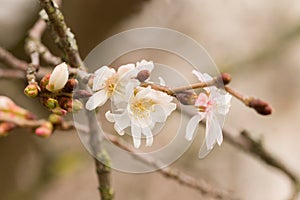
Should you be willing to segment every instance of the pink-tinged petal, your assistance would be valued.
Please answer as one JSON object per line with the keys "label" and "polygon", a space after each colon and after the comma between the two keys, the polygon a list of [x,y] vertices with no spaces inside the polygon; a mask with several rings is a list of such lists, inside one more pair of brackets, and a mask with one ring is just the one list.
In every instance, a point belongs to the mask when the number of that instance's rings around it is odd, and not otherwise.
{"label": "pink-tinged petal", "polygon": [[203,73],[198,72],[200,71],[193,70],[192,73],[193,74],[197,77],[199,81],[204,82],[205,82],[204,78],[202,74]]}
{"label": "pink-tinged petal", "polygon": [[142,133],[146,136],[146,146],[152,146],[153,142],[153,136],[151,131],[150,128],[147,127],[142,129]]}
{"label": "pink-tinged petal", "polygon": [[134,146],[135,148],[139,148],[141,144],[141,128],[133,124],[131,124],[131,132],[133,139]]}
{"label": "pink-tinged petal", "polygon": [[197,127],[198,126],[200,121],[204,118],[204,114],[199,114],[201,113],[197,114],[191,118],[187,125],[186,130],[185,138],[190,141],[191,139],[192,141],[192,139]]}
{"label": "pink-tinged petal", "polygon": [[101,90],[97,92],[92,95],[89,99],[86,104],[86,109],[91,110],[95,109],[96,107],[101,106],[107,101],[108,97],[105,91],[103,90]]}
{"label": "pink-tinged petal", "polygon": [[206,94],[202,93],[200,93],[196,101],[195,102],[195,106],[202,106],[206,107],[208,102],[208,96]]}
{"label": "pink-tinged petal", "polygon": [[127,65],[123,65],[119,67],[117,72],[120,77],[126,76],[127,73],[133,70],[134,70],[135,66],[134,64],[125,64]]}
{"label": "pink-tinged petal", "polygon": [[214,113],[208,113],[207,117],[206,126],[206,137],[207,149],[212,149],[216,143],[219,135],[221,131],[222,131],[216,118],[213,114]]}
{"label": "pink-tinged petal", "polygon": [[[211,76],[205,73],[203,75],[201,72],[194,70],[192,72],[199,80],[199,81],[203,82],[207,82],[213,79]],[[207,87],[203,89],[207,92],[210,92],[211,88],[214,88],[212,87]]]}

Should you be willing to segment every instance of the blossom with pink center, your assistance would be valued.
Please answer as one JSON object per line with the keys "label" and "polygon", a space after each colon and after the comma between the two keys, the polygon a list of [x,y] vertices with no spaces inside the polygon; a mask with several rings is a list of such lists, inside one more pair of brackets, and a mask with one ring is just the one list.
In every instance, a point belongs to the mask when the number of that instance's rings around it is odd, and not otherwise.
{"label": "blossom with pink center", "polygon": [[[188,123],[186,130],[186,136],[185,136],[187,140],[191,140],[198,125],[200,121],[206,118],[206,126],[205,139],[199,153],[199,157],[202,158],[206,156],[213,148],[215,144],[221,145],[223,140],[222,129],[224,123],[225,117],[228,112],[230,107],[230,103],[232,96],[226,92],[221,90],[214,86],[204,88],[208,94],[200,93],[194,105],[197,110],[197,114],[192,117]],[[192,72],[198,77],[200,81],[208,81],[212,79],[208,74],[202,75],[200,72],[194,71]]]}

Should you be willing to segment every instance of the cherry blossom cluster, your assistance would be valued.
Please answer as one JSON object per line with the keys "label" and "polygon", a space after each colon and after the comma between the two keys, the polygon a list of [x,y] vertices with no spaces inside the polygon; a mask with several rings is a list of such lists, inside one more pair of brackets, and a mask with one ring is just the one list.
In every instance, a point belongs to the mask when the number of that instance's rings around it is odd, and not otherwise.
{"label": "cherry blossom cluster", "polygon": [[[154,84],[149,81],[154,65],[152,61],[147,61],[143,60],[134,64],[129,64],[121,66],[117,70],[104,66],[95,71],[92,86],[93,94],[89,99],[85,105],[88,110],[93,110],[103,105],[110,99],[113,110],[106,112],[105,116],[108,121],[114,123],[114,128],[119,135],[123,135],[126,133],[131,133],[135,147],[139,148],[141,144],[141,140],[142,136],[146,138],[146,146],[151,146],[153,143],[153,130],[157,123],[164,123],[170,115],[176,108],[176,100],[181,103],[193,106],[198,113],[191,118],[187,125],[185,136],[187,140],[191,140],[199,122],[206,118],[206,138],[200,152],[200,157],[204,157],[216,144],[220,145],[223,140],[222,132],[225,116],[228,113],[230,106],[231,95],[214,85],[205,87],[203,92],[197,95],[193,92],[188,91],[183,91],[179,93],[169,94],[162,90],[158,90],[157,87],[167,88],[162,78],[159,85]],[[198,71],[193,70],[192,73],[198,78],[200,82],[208,82],[214,79],[207,74],[203,74]]]}

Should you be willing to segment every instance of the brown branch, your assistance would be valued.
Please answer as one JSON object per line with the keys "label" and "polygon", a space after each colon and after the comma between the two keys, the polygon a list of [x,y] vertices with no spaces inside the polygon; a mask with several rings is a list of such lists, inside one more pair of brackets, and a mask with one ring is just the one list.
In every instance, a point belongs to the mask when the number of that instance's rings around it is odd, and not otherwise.
{"label": "brown branch", "polygon": [[52,0],[40,0],[41,5],[42,7],[46,12],[48,16],[51,27],[53,31],[52,32],[57,37],[53,40],[57,42],[57,43],[64,51],[67,56],[68,60],[68,62],[72,67],[77,68],[81,68],[82,70],[86,70],[83,62],[80,56],[74,34],[71,31],[66,24],[63,14],[61,12],[55,5]]}
{"label": "brown branch", "polygon": [[[42,7],[46,12],[48,16],[50,25],[54,39],[57,43],[63,50],[67,56],[68,60],[67,60],[71,67],[78,68],[86,72],[86,69],[78,51],[77,42],[74,35],[70,30],[64,21],[64,17],[60,10],[56,7],[53,1],[49,0],[39,0]],[[112,200],[114,195],[110,181],[111,179],[111,172],[109,156],[107,154],[101,144],[101,138],[97,138],[98,132],[95,120],[92,112],[85,112],[89,120],[89,133],[91,137],[90,142],[94,152],[97,157],[95,160],[96,169],[98,178],[100,195],[102,200]]]}
{"label": "brown branch", "polygon": [[158,172],[165,176],[165,177],[170,178],[180,183],[181,184],[191,188],[195,189],[201,193],[203,195],[208,197],[212,197],[216,199],[236,199],[232,197],[231,198],[232,194],[231,193],[213,188],[213,187],[203,180],[200,181],[186,174],[175,168],[168,167],[162,168],[160,168],[159,161],[152,158],[148,156],[142,154],[137,150],[127,144],[117,137],[110,134],[105,134],[105,137],[114,144],[126,151],[133,153],[133,156],[142,162],[151,166],[157,167],[158,168]]}
{"label": "brown branch", "polygon": [[23,71],[18,70],[6,69],[1,69],[0,67],[0,78],[9,78],[24,79],[25,77],[25,72]]}
{"label": "brown branch", "polygon": [[28,64],[28,63],[24,61],[19,59],[14,56],[9,52],[0,46],[0,62],[1,62],[6,65],[13,68],[21,70],[27,70]]}

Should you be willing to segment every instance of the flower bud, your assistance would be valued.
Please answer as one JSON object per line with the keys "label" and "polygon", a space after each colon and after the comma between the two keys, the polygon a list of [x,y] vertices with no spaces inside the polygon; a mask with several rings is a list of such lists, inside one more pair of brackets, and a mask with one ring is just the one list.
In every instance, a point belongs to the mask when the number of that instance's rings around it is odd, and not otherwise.
{"label": "flower bud", "polygon": [[47,84],[46,89],[52,92],[54,92],[60,90],[64,87],[68,80],[69,75],[68,68],[67,64],[66,63],[62,63],[56,66],[51,74],[48,85]]}
{"label": "flower bud", "polygon": [[249,107],[250,107],[256,110],[256,112],[262,115],[270,115],[272,113],[272,109],[270,105],[266,102],[263,101],[259,99],[251,99],[249,103]]}
{"label": "flower bud", "polygon": [[8,135],[8,133],[16,127],[17,126],[13,123],[9,122],[2,122],[0,125],[0,137],[4,137]]}
{"label": "flower bud", "polygon": [[83,105],[80,100],[74,99],[74,100],[70,98],[64,97],[59,100],[59,104],[61,107],[62,108],[68,111],[69,112],[73,112],[73,111],[75,112],[81,110],[83,107]]}
{"label": "flower bud", "polygon": [[47,86],[48,85],[51,74],[49,73],[47,74],[41,79],[40,83],[40,87],[42,91],[45,91]]}
{"label": "flower bud", "polygon": [[54,125],[60,125],[62,123],[63,119],[61,115],[54,114],[50,114],[48,118],[48,121],[52,123]]}
{"label": "flower bud", "polygon": [[78,85],[78,81],[76,79],[72,78],[70,79],[69,79],[63,89],[63,92],[71,93],[77,86]]}
{"label": "flower bud", "polygon": [[51,112],[58,115],[62,115],[63,116],[67,114],[67,110],[65,110],[59,107],[57,107],[53,109],[52,108]]}
{"label": "flower bud", "polygon": [[83,109],[83,105],[81,101],[76,99],[73,100],[72,108],[73,112],[77,112]]}
{"label": "flower bud", "polygon": [[35,83],[30,83],[24,90],[24,92],[26,96],[34,98],[34,97],[38,96],[39,92],[39,86]]}
{"label": "flower bud", "polygon": [[150,71],[148,70],[141,70],[137,75],[137,79],[141,82],[143,82],[147,80],[150,76]]}
{"label": "flower bud", "polygon": [[46,122],[36,129],[35,132],[36,135],[42,137],[48,137],[52,134],[53,130],[53,127],[52,123],[51,123],[47,121],[48,122]]}
{"label": "flower bud", "polygon": [[0,96],[0,110],[3,111],[8,111],[12,109],[17,106],[11,99],[5,96]]}
{"label": "flower bud", "polygon": [[224,85],[226,85],[230,83],[231,81],[231,75],[227,73],[222,73],[220,77]]}
{"label": "flower bud", "polygon": [[92,93],[88,91],[84,90],[78,90],[74,92],[73,98],[77,99],[82,98],[87,98],[92,96]]}
{"label": "flower bud", "polygon": [[59,106],[58,101],[57,100],[52,98],[48,98],[44,103],[45,106],[51,110],[54,109]]}
{"label": "flower bud", "polygon": [[181,104],[186,105],[194,105],[197,98],[197,94],[193,92],[187,91],[183,91],[185,92],[180,92],[176,93],[176,97]]}

